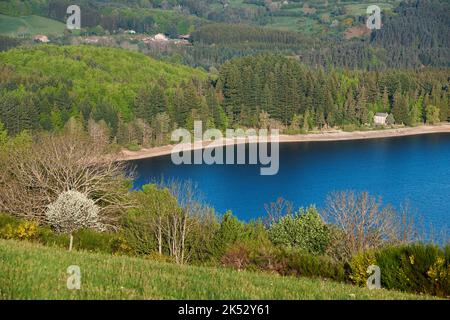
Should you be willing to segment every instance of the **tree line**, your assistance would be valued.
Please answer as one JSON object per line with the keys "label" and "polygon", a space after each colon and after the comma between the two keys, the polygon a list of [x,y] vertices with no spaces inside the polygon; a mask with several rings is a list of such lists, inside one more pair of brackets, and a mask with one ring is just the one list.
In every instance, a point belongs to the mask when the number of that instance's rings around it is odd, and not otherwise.
{"label": "tree line", "polygon": [[76,121],[87,131],[123,145],[159,145],[168,143],[169,133],[177,127],[192,129],[195,120],[202,120],[205,127],[222,129],[234,127],[277,128],[293,133],[307,130],[350,126],[354,128],[372,125],[374,113],[381,112],[392,114],[394,123],[411,126],[423,123],[435,123],[449,120],[449,69],[426,68],[419,70],[357,71],[308,67],[295,59],[278,55],[266,54],[233,59],[224,63],[220,69],[207,74],[199,70],[153,61],[139,54],[105,48],[41,46],[33,49],[12,50],[1,55],[0,98],[0,120],[12,136],[24,131],[60,131],[71,121]]}

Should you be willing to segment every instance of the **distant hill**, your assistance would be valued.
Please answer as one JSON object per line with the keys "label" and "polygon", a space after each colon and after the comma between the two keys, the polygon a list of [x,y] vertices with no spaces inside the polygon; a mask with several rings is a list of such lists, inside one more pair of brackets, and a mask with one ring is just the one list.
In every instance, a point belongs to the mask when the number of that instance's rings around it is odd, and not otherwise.
{"label": "distant hill", "polygon": [[21,17],[14,17],[0,14],[0,35],[10,36],[15,37],[28,36],[32,36],[37,34],[54,35],[61,35],[66,27],[62,22],[39,16],[33,15]]}
{"label": "distant hill", "polygon": [[135,99],[140,90],[159,84],[167,94],[179,85],[192,79],[206,79],[207,74],[199,69],[157,61],[139,53],[130,52],[122,49],[81,46],[36,45],[32,47],[13,49],[0,53],[0,97],[0,119],[7,127],[11,134],[27,129],[40,128],[47,129],[51,127],[52,115],[64,124],[67,119],[82,112],[88,115],[93,112],[100,118],[107,119],[116,126],[119,114],[127,120],[132,116]]}

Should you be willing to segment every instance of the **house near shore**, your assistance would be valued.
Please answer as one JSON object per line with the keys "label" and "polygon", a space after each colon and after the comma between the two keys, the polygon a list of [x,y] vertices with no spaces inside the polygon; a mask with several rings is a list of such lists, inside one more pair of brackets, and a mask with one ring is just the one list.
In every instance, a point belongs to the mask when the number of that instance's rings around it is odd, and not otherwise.
{"label": "house near shore", "polygon": [[374,121],[375,125],[381,126],[385,126],[387,123],[388,113],[376,113],[374,117]]}
{"label": "house near shore", "polygon": [[42,43],[46,43],[50,42],[50,41],[47,36],[43,35],[38,35],[34,36],[33,40],[36,42]]}
{"label": "house near shore", "polygon": [[157,34],[153,37],[154,41],[167,41],[170,39],[167,36],[161,33]]}

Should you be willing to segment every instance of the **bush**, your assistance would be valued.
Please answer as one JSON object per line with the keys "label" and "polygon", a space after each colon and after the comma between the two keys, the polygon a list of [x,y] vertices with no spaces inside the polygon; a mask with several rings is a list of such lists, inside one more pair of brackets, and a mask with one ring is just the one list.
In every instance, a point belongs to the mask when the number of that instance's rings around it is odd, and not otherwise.
{"label": "bush", "polygon": [[40,227],[39,230],[39,234],[37,240],[40,243],[47,246],[54,246],[64,248],[66,248],[69,241],[69,236],[64,234],[57,234],[49,227]]}
{"label": "bush", "polygon": [[330,279],[338,281],[346,281],[346,276],[344,264],[335,261],[330,257],[323,255],[316,255],[303,251],[295,249],[285,249],[281,251],[280,261],[281,259],[285,265],[285,268],[282,273],[284,275],[289,275],[309,277],[317,277]]}
{"label": "bush", "polygon": [[374,264],[379,266],[381,271],[381,283],[383,288],[411,292],[442,296],[450,296],[450,263],[449,256],[446,249],[442,249],[435,245],[419,243],[401,246],[392,246],[369,252],[359,254],[353,257],[350,266],[351,271],[350,278],[354,283],[361,285],[365,285],[368,276],[365,272],[370,264]]}
{"label": "bush", "polygon": [[250,263],[250,253],[248,247],[243,244],[233,244],[226,250],[220,261],[223,266],[231,267],[240,270],[244,269],[248,267]]}
{"label": "bush", "polygon": [[231,211],[227,211],[223,217],[219,227],[213,239],[214,243],[214,250],[213,254],[215,257],[220,259],[225,253],[228,247],[239,241],[242,241],[247,238],[247,232],[245,223],[240,221],[233,215]]}
{"label": "bush", "polygon": [[[428,273],[439,258],[444,258],[444,252],[435,245],[414,244],[412,245],[397,247],[389,247],[376,253],[377,263],[381,269],[382,277],[382,285],[387,288],[420,293],[425,293],[434,295],[441,294],[437,289],[444,284],[434,281]],[[446,294],[450,294],[449,289]]]}
{"label": "bush", "polygon": [[[35,241],[48,246],[66,247],[69,239],[67,235],[55,233],[50,227],[44,226],[40,226],[36,221],[21,220],[4,214],[0,214],[0,238],[5,239],[28,240]],[[115,245],[119,236],[113,233],[103,233],[87,229],[82,229],[73,234],[75,244],[79,250],[85,250],[93,252],[114,253],[124,248]]]}
{"label": "bush", "polygon": [[39,226],[37,222],[33,221],[23,220],[21,221],[17,219],[4,215],[0,215],[0,238],[6,239],[29,240],[35,239],[38,235],[38,228]]}
{"label": "bush", "polygon": [[17,225],[19,222],[20,221],[16,218],[10,215],[5,214],[1,213],[0,214],[0,229],[6,226],[7,225]]}
{"label": "bush", "polygon": [[158,245],[152,225],[147,221],[146,217],[135,211],[131,211],[122,219],[121,223],[123,230],[124,239],[127,244],[132,252],[137,255],[147,255],[158,250]]}
{"label": "bush", "polygon": [[350,273],[349,278],[356,284],[361,286],[365,286],[367,282],[369,275],[367,272],[369,266],[376,264],[376,260],[375,255],[373,251],[367,251],[369,252],[364,252],[354,255],[351,259],[349,265],[350,269]]}
{"label": "bush", "polygon": [[311,207],[306,210],[302,208],[299,212],[294,215],[289,214],[284,216],[277,222],[271,225],[269,229],[269,236],[271,241],[276,245],[297,248],[315,254],[323,254],[330,242],[331,238],[329,227],[324,222],[317,211],[316,207]]}
{"label": "bush", "polygon": [[112,233],[106,232],[99,232],[88,229],[83,229],[74,233],[74,243],[75,247],[84,250],[92,252],[99,252],[111,254],[114,253],[113,246],[114,239],[118,236]]}
{"label": "bush", "polygon": [[340,281],[346,281],[346,275],[343,263],[335,262],[331,257],[315,255],[301,250],[290,248],[278,248],[272,245],[268,244],[256,246],[248,242],[236,243],[228,247],[220,261],[222,265],[234,268],[240,270],[244,269],[256,271],[264,271],[283,275],[309,277],[325,278]]}

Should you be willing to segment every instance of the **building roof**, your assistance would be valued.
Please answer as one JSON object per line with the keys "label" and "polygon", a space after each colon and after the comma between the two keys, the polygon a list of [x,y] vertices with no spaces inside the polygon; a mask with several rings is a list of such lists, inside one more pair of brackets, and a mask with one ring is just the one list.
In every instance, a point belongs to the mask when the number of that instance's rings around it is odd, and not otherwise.
{"label": "building roof", "polygon": [[388,117],[388,113],[376,113],[375,116],[382,117]]}

